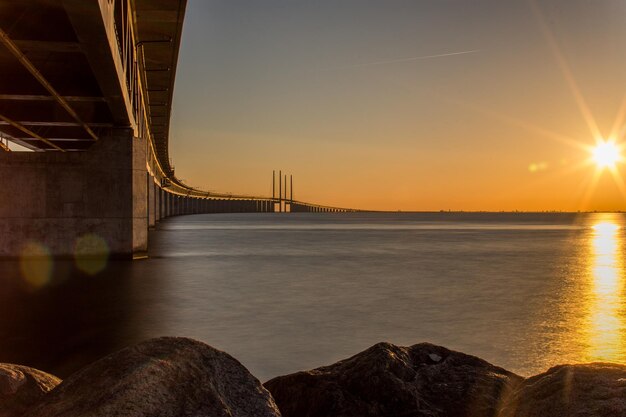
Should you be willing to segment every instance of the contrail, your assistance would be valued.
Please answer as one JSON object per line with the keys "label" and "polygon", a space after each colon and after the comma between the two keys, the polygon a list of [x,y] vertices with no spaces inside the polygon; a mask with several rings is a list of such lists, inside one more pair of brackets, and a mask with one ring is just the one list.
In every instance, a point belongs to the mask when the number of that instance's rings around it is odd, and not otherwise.
{"label": "contrail", "polygon": [[437,58],[453,56],[470,54],[480,52],[477,48],[476,50],[461,51],[431,55],[427,55],[405,58],[399,59],[370,62],[337,67],[325,69],[323,71],[337,70],[353,68],[375,66],[388,64],[399,63],[412,62],[422,60]]}

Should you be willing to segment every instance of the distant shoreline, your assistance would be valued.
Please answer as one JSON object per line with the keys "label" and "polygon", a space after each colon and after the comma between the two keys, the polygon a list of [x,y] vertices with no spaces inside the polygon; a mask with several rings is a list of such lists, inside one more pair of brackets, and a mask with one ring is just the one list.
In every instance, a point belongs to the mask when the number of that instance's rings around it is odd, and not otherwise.
{"label": "distant shoreline", "polygon": [[555,210],[535,211],[523,211],[519,210],[511,211],[500,211],[478,210],[418,210],[414,211],[408,210],[407,211],[403,210],[361,210],[360,213],[398,213],[421,214],[446,214],[444,213],[458,214],[462,213],[475,214],[481,213],[482,214],[622,214],[626,213],[624,210],[616,211],[559,211]]}

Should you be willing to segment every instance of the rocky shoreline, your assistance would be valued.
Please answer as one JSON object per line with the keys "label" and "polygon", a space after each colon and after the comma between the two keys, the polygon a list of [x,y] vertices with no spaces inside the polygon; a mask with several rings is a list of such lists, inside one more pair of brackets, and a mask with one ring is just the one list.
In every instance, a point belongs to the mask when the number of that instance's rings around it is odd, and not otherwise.
{"label": "rocky shoreline", "polygon": [[403,347],[381,342],[352,357],[328,366],[274,378],[262,384],[234,358],[201,342],[185,338],[164,337],[147,341],[112,354],[80,370],[63,381],[47,373],[21,365],[0,364],[0,417],[159,416],[238,417],[491,417],[626,416],[626,366],[606,363],[556,366],[544,373],[526,379],[476,357],[426,343]]}

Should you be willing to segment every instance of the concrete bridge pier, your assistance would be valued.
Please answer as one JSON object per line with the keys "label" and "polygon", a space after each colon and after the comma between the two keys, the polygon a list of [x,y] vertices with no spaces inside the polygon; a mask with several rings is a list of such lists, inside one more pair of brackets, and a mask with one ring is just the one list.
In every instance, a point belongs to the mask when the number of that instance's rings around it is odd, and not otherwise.
{"label": "concrete bridge pier", "polygon": [[148,221],[148,226],[152,228],[156,225],[156,221],[155,210],[156,206],[155,201],[156,203],[155,196],[155,187],[154,182],[151,177],[149,173],[146,174],[147,182],[147,199]]}
{"label": "concrete bridge pier", "polygon": [[174,216],[177,215],[177,195],[171,194],[170,205],[170,216]]}
{"label": "concrete bridge pier", "polygon": [[154,194],[155,200],[155,223],[158,223],[161,219],[161,189],[155,182],[155,196]]}
{"label": "concrete bridge pier", "polygon": [[170,217],[171,215],[171,204],[172,194],[168,192],[165,192],[165,217]]}
{"label": "concrete bridge pier", "polygon": [[17,257],[21,255],[35,255],[39,252],[57,256],[73,256],[78,252],[83,254],[100,253],[104,247],[110,255],[129,257],[131,253],[147,251],[148,210],[146,206],[147,198],[146,142],[143,138],[134,137],[131,128],[112,128],[85,152],[32,152],[28,153],[10,152],[0,152],[0,176],[2,182],[0,196],[0,257]]}
{"label": "concrete bridge pier", "polygon": [[159,188],[159,208],[158,212],[159,220],[163,219],[165,216],[164,212],[165,206],[165,193],[162,188]]}

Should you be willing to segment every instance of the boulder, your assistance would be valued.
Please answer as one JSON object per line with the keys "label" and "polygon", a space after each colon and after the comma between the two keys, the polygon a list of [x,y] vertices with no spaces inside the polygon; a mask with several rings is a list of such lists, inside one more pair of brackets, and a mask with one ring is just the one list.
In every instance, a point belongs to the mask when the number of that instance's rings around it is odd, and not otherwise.
{"label": "boulder", "polygon": [[496,416],[503,403],[514,388],[522,382],[523,378],[478,358],[427,343],[418,344],[410,347],[401,347],[386,343],[380,343],[350,358],[328,366],[275,378],[263,384],[271,393],[284,417],[353,417],[408,416],[485,417]]}
{"label": "boulder", "polygon": [[61,382],[59,378],[39,370],[25,366],[10,364],[0,364],[0,417],[12,417],[21,415],[24,411]]}
{"label": "boulder", "polygon": [[546,372],[527,379],[511,398],[501,417],[569,417],[626,416],[626,366],[622,365],[602,363],[592,363],[583,365],[562,365],[554,367]]}
{"label": "boulder", "polygon": [[202,417],[274,417],[281,416],[271,397],[256,378],[251,375],[243,365],[229,355],[200,342],[189,339],[168,337],[149,340],[112,354],[86,367],[64,380],[61,384],[25,413],[23,417],[97,417],[101,416],[132,417],[150,416],[169,417],[183,417],[187,416]]}

